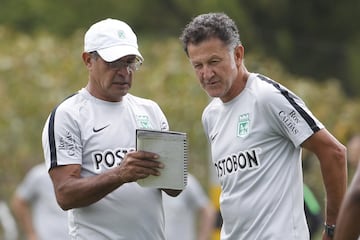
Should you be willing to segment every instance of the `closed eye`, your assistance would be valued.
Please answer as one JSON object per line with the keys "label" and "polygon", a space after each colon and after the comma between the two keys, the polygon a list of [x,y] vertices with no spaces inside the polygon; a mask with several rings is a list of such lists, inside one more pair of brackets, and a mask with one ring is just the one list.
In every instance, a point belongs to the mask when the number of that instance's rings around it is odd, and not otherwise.
{"label": "closed eye", "polygon": [[202,68],[202,64],[193,64],[193,68],[196,69],[201,69]]}
{"label": "closed eye", "polygon": [[213,59],[209,61],[210,66],[211,65],[215,65],[221,61],[220,59]]}

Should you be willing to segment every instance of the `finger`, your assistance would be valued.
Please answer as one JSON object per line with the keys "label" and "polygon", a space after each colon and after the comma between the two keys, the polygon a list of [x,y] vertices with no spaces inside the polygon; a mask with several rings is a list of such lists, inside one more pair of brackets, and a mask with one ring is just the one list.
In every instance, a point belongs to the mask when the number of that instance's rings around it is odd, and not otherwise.
{"label": "finger", "polygon": [[155,160],[159,158],[159,155],[155,153],[144,151],[136,151],[128,153],[127,154],[127,155],[132,157],[142,159]]}
{"label": "finger", "polygon": [[136,174],[140,180],[140,178],[145,178],[151,175],[154,176],[159,176],[161,174],[159,170],[154,168],[140,168]]}
{"label": "finger", "polygon": [[162,169],[164,168],[164,164],[161,162],[160,161],[148,160],[139,159],[138,161],[134,162],[135,165],[146,168],[151,169]]}
{"label": "finger", "polygon": [[160,169],[164,168],[164,164],[161,162],[156,160],[160,157],[158,155],[153,153],[141,151],[142,152],[131,153],[133,154],[128,154],[124,157],[126,158],[125,161],[126,162],[129,164],[147,168],[160,168]]}

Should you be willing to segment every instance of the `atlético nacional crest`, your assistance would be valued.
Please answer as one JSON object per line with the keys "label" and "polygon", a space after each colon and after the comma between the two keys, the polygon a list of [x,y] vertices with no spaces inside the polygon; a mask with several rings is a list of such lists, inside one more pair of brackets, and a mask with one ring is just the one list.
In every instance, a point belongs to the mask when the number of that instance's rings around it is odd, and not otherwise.
{"label": "atl\u00e9tico nacional crest", "polygon": [[250,122],[249,113],[247,113],[239,116],[239,118],[237,126],[237,137],[244,137],[248,135],[250,130]]}
{"label": "atl\u00e9tico nacional crest", "polygon": [[126,38],[125,33],[123,30],[119,30],[118,33],[118,37],[121,39],[125,39]]}
{"label": "atl\u00e9tico nacional crest", "polygon": [[136,115],[137,126],[138,124],[139,128],[148,129],[152,129],[152,126],[148,116],[146,115]]}

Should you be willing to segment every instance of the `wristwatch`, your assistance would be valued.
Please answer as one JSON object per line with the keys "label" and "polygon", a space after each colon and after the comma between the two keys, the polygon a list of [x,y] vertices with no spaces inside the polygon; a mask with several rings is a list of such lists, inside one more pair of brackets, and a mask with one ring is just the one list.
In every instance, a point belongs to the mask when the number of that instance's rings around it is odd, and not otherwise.
{"label": "wristwatch", "polygon": [[330,225],[326,223],[324,223],[324,230],[327,235],[331,238],[335,237],[334,236],[335,229],[336,225],[334,224],[335,225]]}

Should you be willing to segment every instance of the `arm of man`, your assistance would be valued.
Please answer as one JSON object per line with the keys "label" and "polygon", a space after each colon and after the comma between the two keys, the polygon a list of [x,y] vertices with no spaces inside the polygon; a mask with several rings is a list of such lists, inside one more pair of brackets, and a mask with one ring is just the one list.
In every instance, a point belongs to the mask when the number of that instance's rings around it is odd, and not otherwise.
{"label": "arm of man", "polygon": [[360,164],[358,164],[357,170],[353,178],[352,182],[346,195],[342,206],[340,210],[335,233],[335,240],[344,240],[342,239],[351,240],[357,240],[360,233],[359,221],[360,217]]}
{"label": "arm of man", "polygon": [[[322,129],[314,134],[302,143],[302,147],[309,150],[315,154],[319,160],[322,175],[326,193],[326,223],[330,225],[336,224],[338,213],[344,196],[346,191],[347,183],[347,173],[346,150],[345,146],[343,145],[325,129]],[[331,239],[325,234],[323,234],[323,239]]]}
{"label": "arm of man", "polygon": [[26,236],[26,239],[31,240],[35,240],[37,239],[37,235],[34,227],[32,219],[31,208],[26,200],[22,198],[15,193],[15,194],[12,199],[11,205],[15,216],[21,228],[24,232]]}
{"label": "arm of man", "polygon": [[200,209],[200,216],[198,238],[200,240],[206,240],[211,239],[212,234],[215,226],[216,215],[216,211],[215,208],[211,202],[208,203],[208,204]]}
{"label": "arm of man", "polygon": [[87,206],[100,200],[109,193],[113,191],[124,183],[136,181],[151,175],[157,176],[160,174],[159,169],[163,168],[163,164],[157,161],[158,155],[148,152],[138,151],[140,152],[131,152],[127,154],[119,166],[101,174],[89,177],[81,177],[81,165],[74,164],[70,165],[60,166],[50,169],[49,173],[53,182],[56,196],[58,203],[63,210]]}

